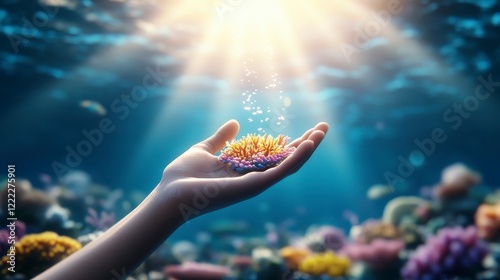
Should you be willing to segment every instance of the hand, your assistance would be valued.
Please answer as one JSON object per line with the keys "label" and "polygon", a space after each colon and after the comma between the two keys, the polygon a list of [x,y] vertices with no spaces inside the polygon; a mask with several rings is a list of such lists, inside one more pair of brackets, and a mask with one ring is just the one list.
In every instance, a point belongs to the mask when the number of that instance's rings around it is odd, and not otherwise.
{"label": "hand", "polygon": [[184,222],[194,217],[255,196],[287,176],[299,170],[312,154],[324,137],[329,127],[326,123],[320,123],[290,144],[296,147],[295,151],[279,165],[262,172],[252,172],[242,175],[230,169],[229,164],[221,163],[214,154],[225,146],[225,142],[234,138],[240,128],[236,121],[228,121],[214,135],[192,147],[165,168],[161,182],[145,200],[130,213],[101,236],[74,254],[54,266],[35,278],[39,280],[56,280],[75,279],[75,274],[80,279],[114,279],[118,273],[123,277],[129,274]]}
{"label": "hand", "polygon": [[230,168],[230,164],[221,163],[214,154],[224,148],[226,142],[234,139],[240,129],[237,121],[231,120],[220,127],[216,133],[207,139],[193,146],[165,168],[159,187],[161,192],[167,192],[170,199],[176,202],[185,221],[202,214],[239,202],[257,195],[289,175],[297,172],[309,158],[323,139],[328,129],[328,123],[320,123],[289,144],[296,147],[295,151],[287,158],[277,166],[266,170],[240,174]]}

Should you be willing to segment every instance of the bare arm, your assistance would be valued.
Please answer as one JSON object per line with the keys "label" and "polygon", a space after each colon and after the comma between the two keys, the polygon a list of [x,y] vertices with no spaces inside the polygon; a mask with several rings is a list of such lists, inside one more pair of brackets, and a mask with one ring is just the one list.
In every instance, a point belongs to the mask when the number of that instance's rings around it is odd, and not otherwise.
{"label": "bare arm", "polygon": [[35,278],[36,280],[79,279],[123,279],[140,264],[180,226],[187,220],[211,211],[219,209],[255,196],[289,175],[297,171],[307,161],[324,137],[329,127],[326,123],[320,123],[289,144],[298,148],[278,166],[262,172],[253,172],[242,175],[230,170],[229,166],[220,162],[214,154],[224,147],[226,141],[233,139],[240,128],[236,121],[230,121],[225,124],[211,137],[193,146],[166,167],[161,181],[140,205],[96,240]]}

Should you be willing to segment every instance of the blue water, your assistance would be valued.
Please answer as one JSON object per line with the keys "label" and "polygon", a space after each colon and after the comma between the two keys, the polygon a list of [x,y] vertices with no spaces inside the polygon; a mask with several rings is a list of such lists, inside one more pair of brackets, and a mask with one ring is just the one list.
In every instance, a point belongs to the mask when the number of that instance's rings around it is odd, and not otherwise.
{"label": "blue water", "polygon": [[[331,224],[349,230],[349,223],[341,214],[347,210],[357,213],[361,221],[380,217],[387,201],[397,196],[419,194],[422,186],[431,186],[439,181],[442,168],[461,161],[483,175],[483,184],[491,188],[499,186],[498,161],[500,157],[500,100],[497,86],[485,100],[473,99],[480,77],[500,81],[499,60],[500,4],[496,1],[411,1],[390,23],[398,31],[398,41],[376,36],[365,42],[360,53],[352,56],[357,62],[349,65],[338,46],[325,43],[321,34],[313,29],[298,35],[300,41],[308,46],[303,58],[309,66],[306,78],[287,71],[293,59],[274,48],[282,92],[273,95],[260,85],[253,85],[259,92],[255,97],[263,108],[277,102],[277,109],[255,116],[242,105],[244,86],[229,82],[223,70],[228,49],[216,49],[208,56],[205,71],[192,75],[186,73],[190,60],[203,51],[199,44],[204,29],[193,22],[180,20],[176,25],[154,26],[153,34],[145,32],[139,23],[154,18],[158,6],[175,8],[175,1],[151,1],[147,4],[120,2],[68,1],[65,6],[54,8],[38,2],[8,0],[0,6],[0,77],[2,98],[0,104],[1,165],[16,164],[18,176],[29,179],[36,187],[43,187],[38,175],[47,174],[57,181],[54,162],[64,163],[69,149],[74,149],[85,137],[82,131],[96,129],[104,118],[108,118],[114,129],[74,168],[88,173],[94,182],[128,192],[148,193],[156,186],[166,165],[191,146],[207,137],[228,119],[237,119],[242,127],[239,135],[259,132],[259,127],[274,135],[271,123],[277,110],[286,109],[286,126],[280,126],[279,132],[295,138],[320,121],[328,122],[331,129],[317,152],[301,170],[255,198],[191,221],[173,235],[172,239],[190,239],[220,219],[245,221],[261,233],[266,222],[281,223],[292,218],[296,229],[303,229],[313,224]],[[397,173],[402,158],[413,164],[414,171],[395,185],[395,192],[378,200],[369,200],[365,193],[373,184],[387,184],[386,172]],[[157,85],[147,92],[145,99],[130,107],[122,98],[143,83],[143,77],[157,68],[161,70]],[[436,128],[446,140],[435,145],[429,155],[416,143],[431,139]],[[108,111],[106,117],[79,106],[83,100],[97,101]],[[319,85],[313,91],[302,86],[309,78]],[[355,26],[355,22],[342,18],[336,26]],[[384,1],[363,1],[376,10]],[[465,105],[464,116],[454,110],[454,104]],[[288,97],[292,104],[285,108],[279,96]],[[329,32],[355,32],[347,27],[342,30],[332,28]],[[40,24],[27,28],[23,19]],[[212,8],[200,5],[201,12],[213,12]],[[270,121],[258,122],[268,117]]]}

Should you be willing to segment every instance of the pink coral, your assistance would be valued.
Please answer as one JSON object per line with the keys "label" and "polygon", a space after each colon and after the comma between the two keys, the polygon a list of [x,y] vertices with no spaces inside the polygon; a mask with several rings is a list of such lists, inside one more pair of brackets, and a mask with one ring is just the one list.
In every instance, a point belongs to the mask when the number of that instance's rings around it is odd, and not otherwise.
{"label": "pink coral", "polygon": [[227,267],[209,264],[203,263],[187,262],[180,265],[170,265],[166,266],[164,271],[167,277],[172,277],[178,280],[219,280],[229,275],[230,271]]}
{"label": "pink coral", "polygon": [[393,240],[377,239],[368,244],[358,243],[349,244],[344,247],[340,252],[340,254],[344,254],[349,258],[354,261],[360,261],[364,262],[374,269],[381,269],[385,267],[397,259],[398,259],[399,253],[404,247],[404,242],[400,240]]}
{"label": "pink coral", "polygon": [[242,271],[252,266],[254,262],[251,256],[234,256],[230,258],[230,263],[239,270]]}

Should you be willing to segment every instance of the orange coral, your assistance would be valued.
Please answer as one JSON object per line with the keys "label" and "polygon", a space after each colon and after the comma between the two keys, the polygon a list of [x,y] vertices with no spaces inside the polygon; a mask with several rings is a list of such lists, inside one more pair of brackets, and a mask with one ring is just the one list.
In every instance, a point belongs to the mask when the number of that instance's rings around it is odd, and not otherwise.
{"label": "orange coral", "polygon": [[305,249],[291,247],[287,246],[287,247],[282,248],[279,253],[285,261],[287,266],[292,269],[297,269],[302,261],[313,254],[309,250]]}
{"label": "orange coral", "polygon": [[480,237],[488,240],[492,240],[500,237],[500,203],[495,205],[485,204],[481,205],[477,210],[475,216],[475,223],[478,229],[478,233]]}

